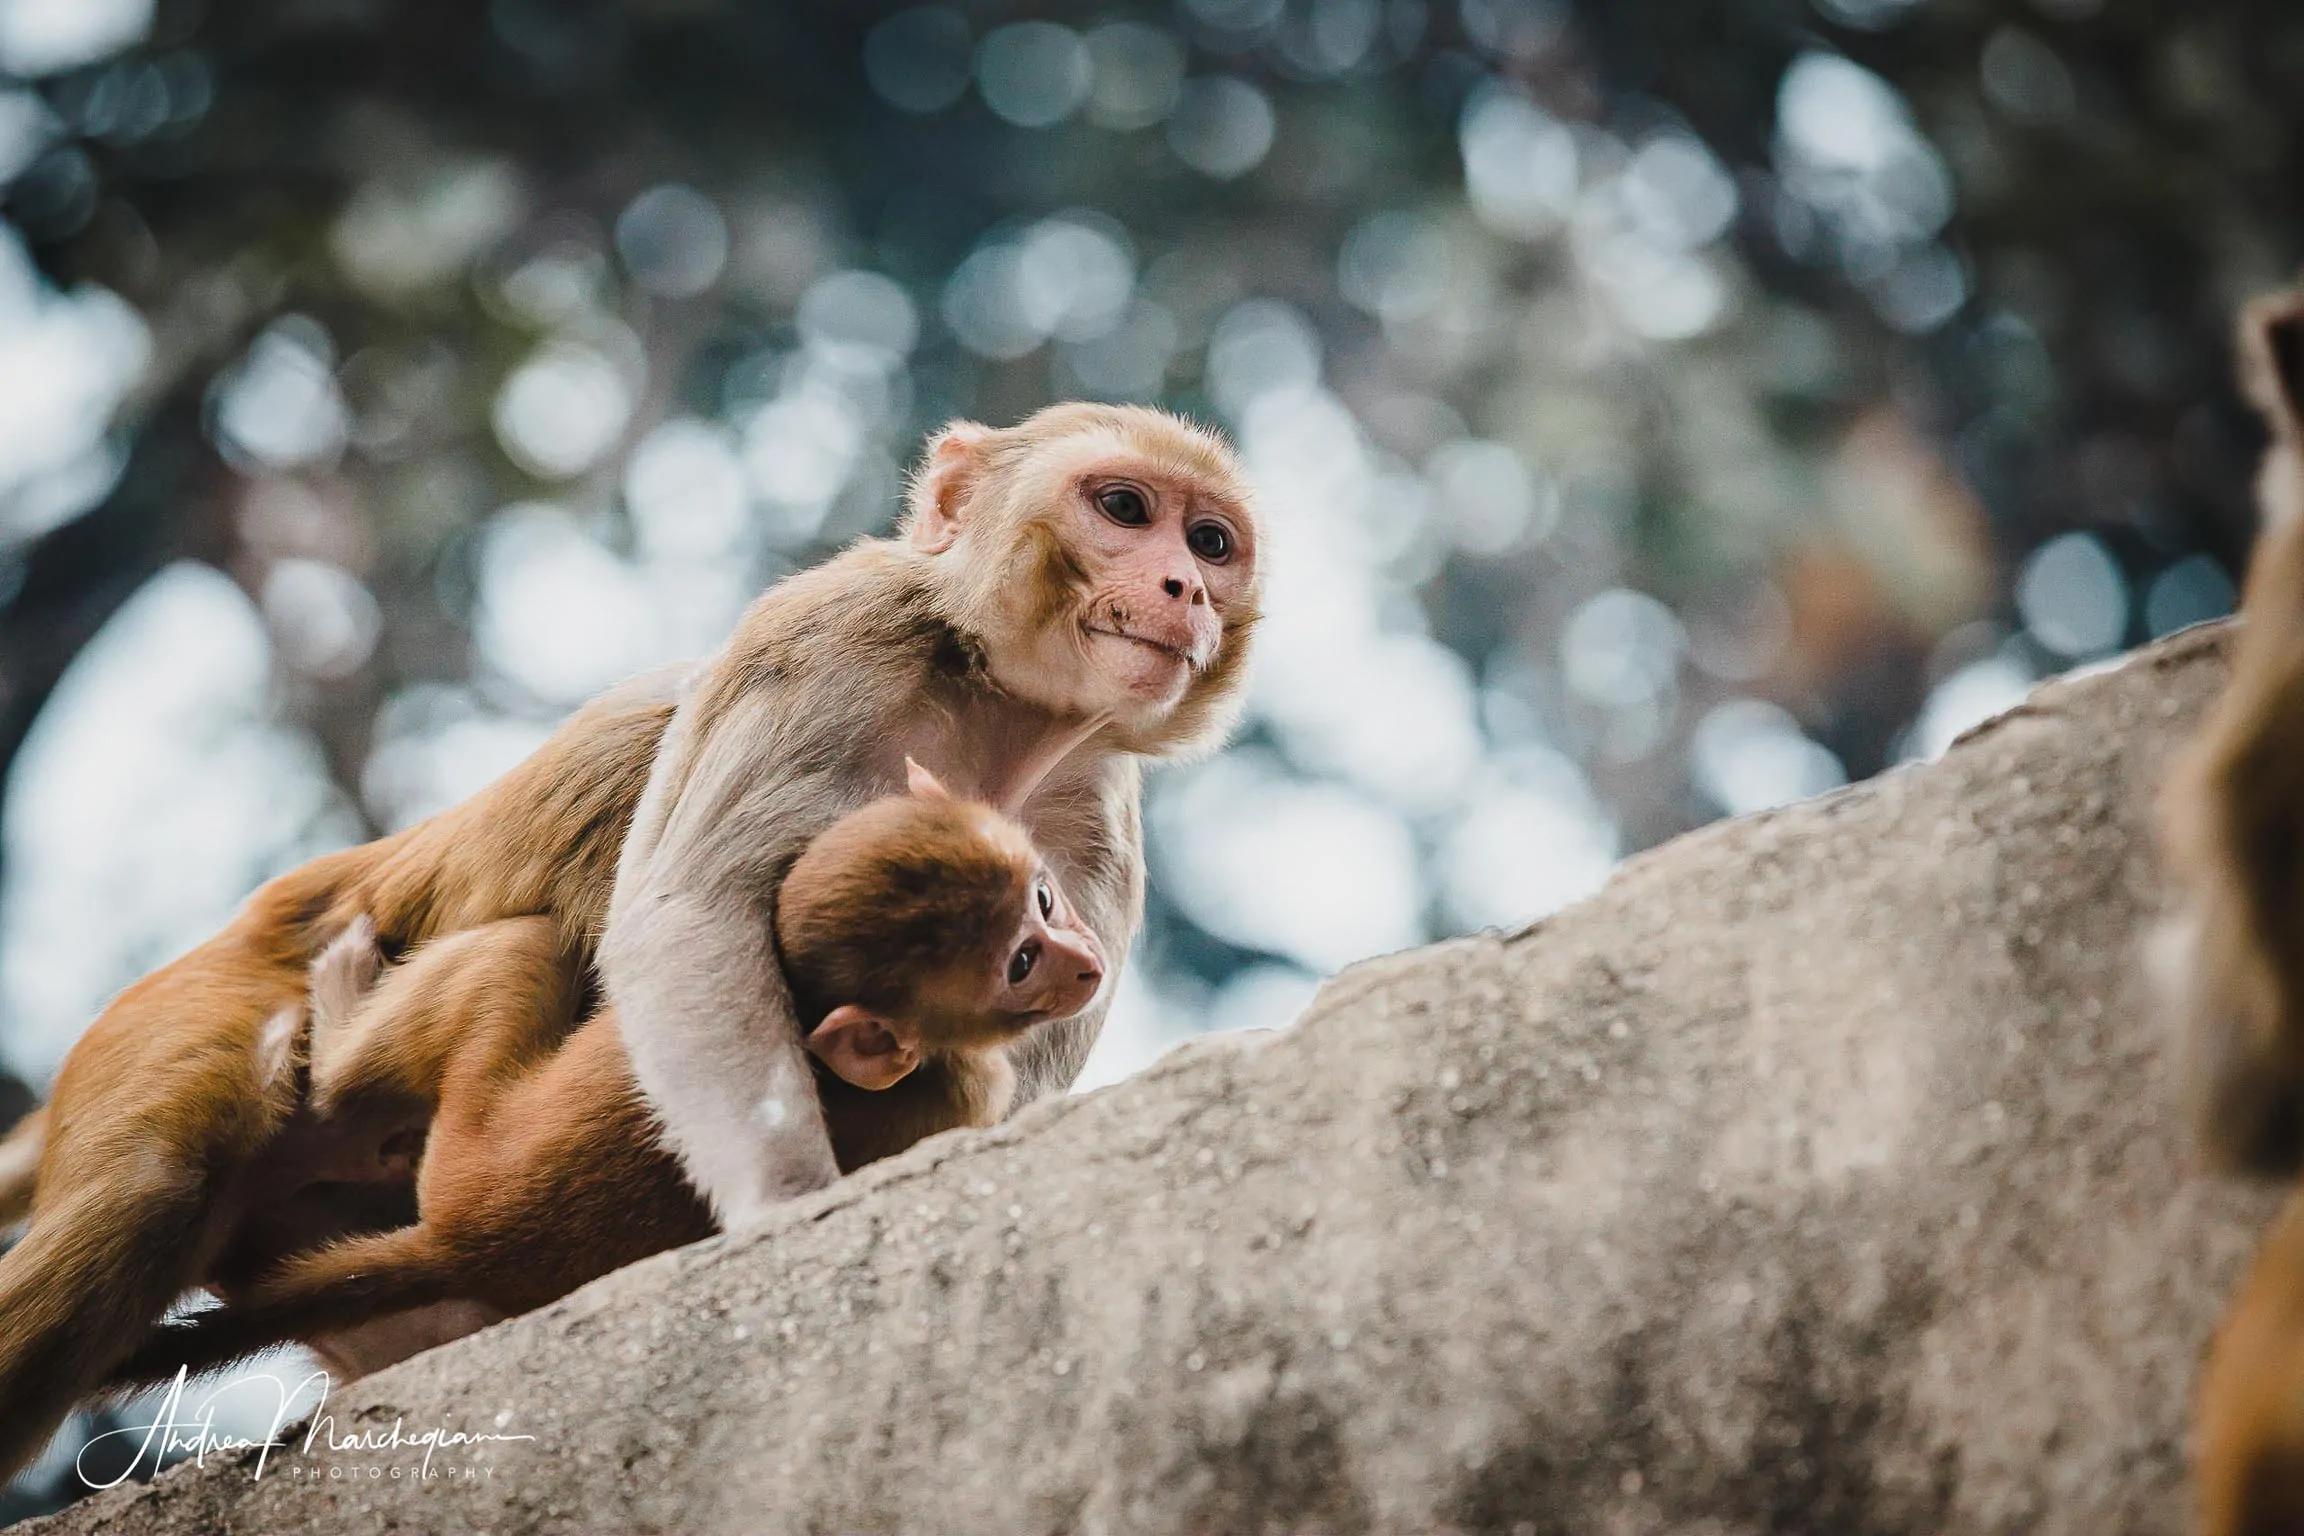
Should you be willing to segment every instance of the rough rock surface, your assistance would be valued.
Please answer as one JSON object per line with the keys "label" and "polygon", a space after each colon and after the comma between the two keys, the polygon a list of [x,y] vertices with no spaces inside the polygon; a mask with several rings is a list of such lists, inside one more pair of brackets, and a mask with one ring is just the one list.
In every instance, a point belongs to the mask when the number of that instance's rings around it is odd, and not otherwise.
{"label": "rough rock surface", "polygon": [[435,1427],[536,1437],[436,1454],[448,1477],[415,1479],[416,1450],[278,1452],[259,1481],[246,1454],[89,1501],[42,1532],[1308,1532],[2179,1531],[2187,1387],[2216,1313],[2274,1199],[2190,1174],[2168,1105],[2161,1032],[2136,975],[2137,935],[2161,902],[2146,826],[2161,764],[2223,673],[2213,631],[2154,648],[2109,675],[2050,686],[1933,765],[1691,836],[1630,863],[1600,896],[1521,934],[1461,941],[1357,968],[1330,984],[1301,1027],[1265,1041],[1205,1041],[1119,1088],[1039,1108],[996,1132],[946,1138],[804,1202],[769,1229],[705,1243],[613,1275],[550,1310],[425,1356],[337,1395],[333,1433]]}

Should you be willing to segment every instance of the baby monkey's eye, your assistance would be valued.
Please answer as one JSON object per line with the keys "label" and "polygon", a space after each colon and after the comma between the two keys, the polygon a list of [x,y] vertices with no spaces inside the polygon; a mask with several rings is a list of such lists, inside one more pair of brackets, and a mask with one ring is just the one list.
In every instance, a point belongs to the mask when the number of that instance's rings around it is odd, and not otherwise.
{"label": "baby monkey's eye", "polygon": [[1225,563],[1232,551],[1232,538],[1229,530],[1220,523],[1210,521],[1197,524],[1187,534],[1187,545],[1196,556],[1213,564]]}
{"label": "baby monkey's eye", "polygon": [[1036,965],[1041,948],[1037,941],[1031,941],[1021,946],[1012,957],[1007,970],[1007,980],[1010,985],[1019,985],[1029,977]]}
{"label": "baby monkey's eye", "polygon": [[1053,894],[1051,886],[1045,879],[1037,883],[1036,898],[1040,914],[1045,919],[1052,917],[1053,909]]}
{"label": "baby monkey's eye", "polygon": [[1133,527],[1146,525],[1151,519],[1150,508],[1143,494],[1130,486],[1112,486],[1098,493],[1096,500],[1101,510],[1116,523]]}

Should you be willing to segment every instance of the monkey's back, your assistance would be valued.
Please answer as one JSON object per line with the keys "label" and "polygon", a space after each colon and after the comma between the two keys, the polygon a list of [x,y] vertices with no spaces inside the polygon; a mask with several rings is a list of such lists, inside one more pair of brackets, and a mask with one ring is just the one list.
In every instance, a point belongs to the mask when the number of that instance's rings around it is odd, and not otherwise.
{"label": "monkey's back", "polygon": [[659,1141],[658,1125],[634,1077],[611,1011],[593,1017],[536,1070],[512,1085],[477,1122],[459,1122],[446,1105],[427,1152],[421,1197],[424,1219],[467,1282],[464,1294],[512,1313],[533,1310],[616,1268],[716,1232],[711,1213]]}

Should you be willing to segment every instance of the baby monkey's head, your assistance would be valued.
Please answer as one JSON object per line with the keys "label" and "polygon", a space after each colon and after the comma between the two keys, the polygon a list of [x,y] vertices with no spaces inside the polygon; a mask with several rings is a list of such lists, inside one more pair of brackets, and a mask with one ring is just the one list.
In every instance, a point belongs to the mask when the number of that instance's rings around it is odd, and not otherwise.
{"label": "baby monkey's head", "polygon": [[808,845],[778,890],[775,935],[808,1047],[835,1074],[862,1089],[889,1088],[931,1057],[997,1050],[1041,1022],[1072,1017],[1093,1001],[1105,972],[1101,945],[1073,909],[1022,827],[987,806],[955,800],[926,769],[909,762],[909,793],[876,800],[834,823]]}

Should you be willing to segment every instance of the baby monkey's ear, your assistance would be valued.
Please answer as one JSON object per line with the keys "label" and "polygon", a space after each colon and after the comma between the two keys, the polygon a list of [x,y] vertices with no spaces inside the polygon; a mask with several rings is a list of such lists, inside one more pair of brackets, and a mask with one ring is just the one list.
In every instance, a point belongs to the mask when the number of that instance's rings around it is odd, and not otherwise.
{"label": "baby monkey's ear", "polygon": [[872,1092],[889,1088],[910,1074],[921,1062],[915,1031],[899,1022],[887,1019],[854,1005],[842,1005],[833,1009],[807,1037],[806,1046],[835,1074],[852,1085]]}
{"label": "baby monkey's ear", "polygon": [[948,801],[954,798],[949,791],[933,773],[907,755],[905,759],[908,791],[913,795],[932,800]]}

